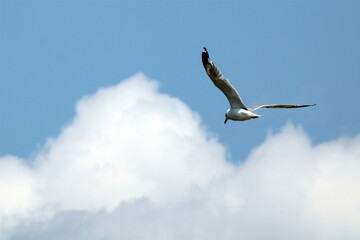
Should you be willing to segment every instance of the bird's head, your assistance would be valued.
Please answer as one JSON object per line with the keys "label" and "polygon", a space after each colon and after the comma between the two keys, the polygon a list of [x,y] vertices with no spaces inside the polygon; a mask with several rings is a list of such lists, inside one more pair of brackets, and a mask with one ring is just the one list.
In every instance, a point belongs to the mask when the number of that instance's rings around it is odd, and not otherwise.
{"label": "bird's head", "polygon": [[224,124],[226,124],[226,122],[227,122],[229,118],[228,119],[228,115],[229,109],[225,114],[225,119]]}

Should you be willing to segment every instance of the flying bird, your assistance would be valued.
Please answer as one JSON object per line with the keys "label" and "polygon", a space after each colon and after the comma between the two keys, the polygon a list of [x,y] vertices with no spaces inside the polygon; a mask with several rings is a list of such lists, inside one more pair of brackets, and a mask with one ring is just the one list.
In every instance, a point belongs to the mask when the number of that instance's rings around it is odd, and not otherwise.
{"label": "flying bird", "polygon": [[260,115],[255,114],[252,112],[260,108],[299,108],[313,106],[317,104],[303,105],[281,105],[277,104],[267,105],[255,105],[250,107],[246,107],[243,102],[237,91],[221,73],[214,63],[210,60],[209,55],[206,48],[204,46],[202,53],[202,62],[206,72],[216,87],[218,87],[225,95],[230,103],[230,107],[225,114],[225,118],[224,125],[228,120],[239,121],[244,121],[260,117]]}

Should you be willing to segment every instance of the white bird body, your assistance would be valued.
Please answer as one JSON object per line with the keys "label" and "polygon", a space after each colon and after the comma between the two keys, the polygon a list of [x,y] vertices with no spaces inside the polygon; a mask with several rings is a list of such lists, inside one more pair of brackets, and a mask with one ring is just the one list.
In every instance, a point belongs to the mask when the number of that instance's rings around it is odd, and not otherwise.
{"label": "white bird body", "polygon": [[220,89],[228,99],[231,108],[226,112],[225,117],[225,124],[228,119],[236,121],[244,121],[260,117],[260,115],[257,115],[252,112],[260,108],[299,108],[313,106],[316,104],[308,105],[297,105],[289,104],[285,105],[281,104],[261,105],[255,105],[250,107],[246,107],[237,91],[221,73],[214,63],[210,60],[209,55],[205,47],[202,52],[202,59],[203,65],[207,74],[210,78],[216,87]]}
{"label": "white bird body", "polygon": [[260,117],[260,115],[255,114],[252,112],[245,109],[239,108],[230,108],[232,109],[228,109],[225,115],[225,124],[228,119],[229,119],[237,121],[244,121],[249,120],[251,119]]}

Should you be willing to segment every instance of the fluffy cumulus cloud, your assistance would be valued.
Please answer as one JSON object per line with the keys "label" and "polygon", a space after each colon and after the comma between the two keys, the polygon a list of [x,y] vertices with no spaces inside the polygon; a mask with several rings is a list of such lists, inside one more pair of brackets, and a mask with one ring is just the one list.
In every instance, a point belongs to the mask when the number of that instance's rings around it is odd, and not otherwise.
{"label": "fluffy cumulus cloud", "polygon": [[341,138],[314,146],[301,127],[288,124],[278,133],[270,136],[259,146],[252,151],[245,161],[237,165],[227,162],[225,149],[202,124],[199,116],[179,100],[159,92],[157,82],[150,80],[142,74],[137,74],[115,86],[102,89],[77,101],[75,118],[63,129],[58,137],[49,140],[31,161],[9,156],[0,157],[0,239],[251,239],[360,239],[360,135],[350,138]]}

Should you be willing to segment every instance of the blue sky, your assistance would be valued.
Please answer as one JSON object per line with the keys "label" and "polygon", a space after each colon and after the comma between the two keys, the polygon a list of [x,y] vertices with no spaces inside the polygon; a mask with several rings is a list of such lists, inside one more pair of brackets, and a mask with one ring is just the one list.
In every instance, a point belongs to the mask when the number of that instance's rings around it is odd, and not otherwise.
{"label": "blue sky", "polygon": [[[71,1],[1,1],[1,134],[0,155],[11,154],[27,157],[46,141],[47,137],[56,136],[62,127],[73,118],[75,101],[103,86],[113,85],[139,71],[160,82],[160,91],[179,98],[200,114],[204,123],[227,147],[233,161],[242,160],[252,147],[260,143],[270,132],[275,131],[289,121],[295,124],[300,124],[308,131],[314,143],[342,136],[352,136],[360,131],[360,112],[354,104],[359,103],[360,53],[360,4],[356,1],[280,1],[171,2],[159,1],[152,2],[108,1],[103,2]],[[258,110],[262,118],[246,122],[232,122],[226,126],[222,125],[225,112],[228,108],[228,103],[224,97],[212,84],[203,70],[200,59],[201,51],[204,46],[208,48],[210,56],[223,73],[238,90],[246,105],[273,103],[318,104],[316,108],[292,110]]]}
{"label": "blue sky", "polygon": [[[190,239],[360,239],[360,110],[360,1],[111,1],[0,1],[0,236],[1,240],[18,239],[100,239]],[[259,109],[260,118],[244,122],[224,122],[224,115],[229,106],[225,97],[212,83],[203,69],[201,55],[203,46],[208,48],[211,59],[236,88],[247,106],[258,104],[317,104],[316,107],[297,109]]]}

